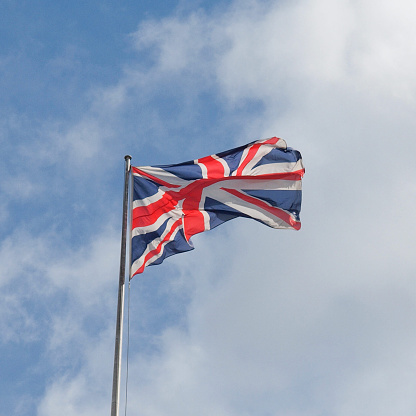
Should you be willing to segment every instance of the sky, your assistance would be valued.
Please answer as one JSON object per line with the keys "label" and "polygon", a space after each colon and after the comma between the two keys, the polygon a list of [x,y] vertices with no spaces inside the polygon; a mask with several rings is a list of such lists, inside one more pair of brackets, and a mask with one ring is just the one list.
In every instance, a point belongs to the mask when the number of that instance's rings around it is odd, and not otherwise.
{"label": "sky", "polygon": [[[329,0],[99,1],[3,0],[0,4],[0,358],[0,416],[90,416],[110,414],[125,154],[131,154],[133,166],[177,163],[212,154],[259,139],[277,136],[302,153],[305,169],[300,231],[274,230],[249,219],[235,219],[211,231],[193,237],[194,250],[151,267],[130,282],[128,415],[275,416],[413,416],[416,412],[416,258],[415,253],[416,154],[416,3],[409,0]],[[126,403],[127,295],[120,406],[122,415]]]}

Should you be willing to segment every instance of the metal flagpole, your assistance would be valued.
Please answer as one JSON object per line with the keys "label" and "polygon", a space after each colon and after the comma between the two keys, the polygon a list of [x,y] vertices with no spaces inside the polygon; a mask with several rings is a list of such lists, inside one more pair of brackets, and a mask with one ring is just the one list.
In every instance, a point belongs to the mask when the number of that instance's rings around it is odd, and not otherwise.
{"label": "metal flagpole", "polygon": [[114,367],[113,372],[112,399],[111,412],[111,416],[119,416],[119,410],[120,382],[121,364],[122,334],[124,307],[125,277],[126,253],[126,242],[128,207],[128,198],[129,178],[131,166],[131,156],[127,155],[125,157],[125,176],[123,202],[122,236],[121,241],[120,269],[119,278],[118,300],[117,309],[116,334],[115,339]]}

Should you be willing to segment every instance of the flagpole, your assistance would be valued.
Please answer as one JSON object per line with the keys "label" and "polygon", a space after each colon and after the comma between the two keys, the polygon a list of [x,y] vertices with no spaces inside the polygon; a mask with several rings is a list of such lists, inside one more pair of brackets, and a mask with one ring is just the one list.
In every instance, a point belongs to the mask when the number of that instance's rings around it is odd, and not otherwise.
{"label": "flagpole", "polygon": [[122,334],[124,307],[125,278],[126,256],[126,238],[127,228],[128,206],[128,198],[129,178],[131,166],[131,156],[127,155],[125,157],[125,177],[124,184],[123,207],[122,232],[121,245],[119,283],[118,296],[116,329],[115,344],[114,363],[113,376],[112,395],[111,416],[119,416],[119,410],[120,382],[121,364]]}

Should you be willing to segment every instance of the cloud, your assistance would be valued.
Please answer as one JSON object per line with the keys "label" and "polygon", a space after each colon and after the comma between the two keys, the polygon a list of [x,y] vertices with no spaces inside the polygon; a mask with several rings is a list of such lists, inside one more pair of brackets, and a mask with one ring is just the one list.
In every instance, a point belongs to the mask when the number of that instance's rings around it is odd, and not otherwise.
{"label": "cloud", "polygon": [[[9,233],[0,246],[0,282],[7,290],[0,317],[5,343],[13,339],[31,342],[45,336],[47,340],[37,359],[49,373],[36,414],[45,416],[57,413],[91,415],[109,411],[119,238],[112,216],[116,206],[112,179],[119,156],[134,150],[143,164],[174,162],[217,151],[257,138],[278,135],[303,152],[306,168],[301,232],[274,231],[249,220],[236,220],[195,238],[195,251],[169,259],[132,282],[132,310],[129,407],[144,414],[289,415],[414,414],[412,371],[415,365],[414,306],[413,206],[416,199],[414,154],[414,21],[415,7],[409,2],[340,1],[308,0],[297,2],[237,1],[221,9],[176,14],[163,19],[142,21],[130,38],[135,54],[110,86],[92,85],[80,100],[82,112],[72,120],[57,117],[44,122],[11,117],[2,127],[2,136],[12,133],[22,137],[29,127],[35,132],[33,142],[19,145],[31,167],[31,174],[5,175],[0,186],[9,199],[1,205],[4,225],[14,205],[13,190],[21,186],[26,201],[49,192],[59,210],[46,214],[53,219],[44,232],[37,235],[32,224]],[[67,68],[70,53],[65,59],[51,62],[54,71]],[[32,302],[43,312],[41,322],[31,316]],[[28,285],[14,293],[10,286],[19,279]],[[51,174],[58,166],[60,175]]]}
{"label": "cloud", "polygon": [[[164,333],[160,355],[153,356],[149,370],[141,357],[136,358],[137,374],[146,374],[143,382],[137,381],[134,391],[146,391],[130,405],[142,407],[144,414],[162,414],[168,409],[182,413],[199,405],[208,414],[214,405],[216,414],[354,414],[388,414],[398,406],[411,415],[415,405],[407,389],[395,388],[388,375],[398,380],[400,372],[413,363],[412,347],[415,341],[408,331],[414,326],[411,309],[415,294],[410,280],[416,265],[411,257],[408,215],[414,200],[412,159],[414,122],[412,89],[402,87],[414,81],[410,70],[414,45],[401,44],[398,39],[411,39],[413,30],[406,14],[414,11],[382,3],[378,9],[371,1],[361,4],[342,2],[335,5],[325,1],[305,1],[295,5],[251,2],[229,8],[224,14],[211,16],[199,12],[187,17],[175,17],[142,25],[136,34],[139,48],[153,47],[153,71],[161,77],[165,74],[185,74],[191,78],[202,66],[201,76],[217,89],[226,106],[237,106],[244,100],[263,101],[263,110],[242,122],[241,131],[267,134],[280,133],[303,152],[307,171],[304,182],[303,230],[295,236],[273,234],[249,224],[244,232],[233,229],[237,237],[227,234],[226,242],[218,241],[201,252],[188,254],[199,260],[177,260],[190,276],[195,275],[195,287],[188,311],[188,330],[174,329]],[[210,51],[207,59],[198,59],[205,47]],[[394,19],[388,21],[388,36],[383,29],[390,12]],[[410,152],[397,157],[397,146]],[[394,62],[403,62],[398,71]],[[380,403],[377,397],[390,397]],[[372,399],[366,402],[366,391]]]}
{"label": "cloud", "polygon": [[[77,250],[64,246],[59,237],[50,233],[35,237],[23,232],[16,233],[4,241],[0,250],[3,301],[0,307],[1,316],[0,325],[2,333],[1,343],[6,358],[10,347],[21,356],[21,363],[17,364],[14,357],[4,364],[5,375],[10,373],[15,367],[18,372],[13,378],[23,392],[11,396],[13,412],[20,415],[36,414],[43,415],[53,415],[59,409],[67,414],[94,414],[110,407],[112,361],[118,273],[118,261],[120,246],[119,236],[115,237],[110,227],[105,227],[100,234]],[[29,384],[31,393],[25,393]]]}

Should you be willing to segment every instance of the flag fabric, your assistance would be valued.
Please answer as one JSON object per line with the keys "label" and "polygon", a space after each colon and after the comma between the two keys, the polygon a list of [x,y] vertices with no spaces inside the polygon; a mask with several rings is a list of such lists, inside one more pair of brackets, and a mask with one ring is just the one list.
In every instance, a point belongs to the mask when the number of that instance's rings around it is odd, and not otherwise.
{"label": "flag fabric", "polygon": [[213,228],[236,217],[252,218],[273,228],[291,229],[300,230],[301,185],[304,169],[300,152],[287,147],[283,139],[275,137],[269,139],[256,141],[224,152],[179,164],[138,167],[132,167],[133,180],[131,277],[142,272],[146,266],[160,264],[166,257],[194,249],[190,239],[194,235]]}

